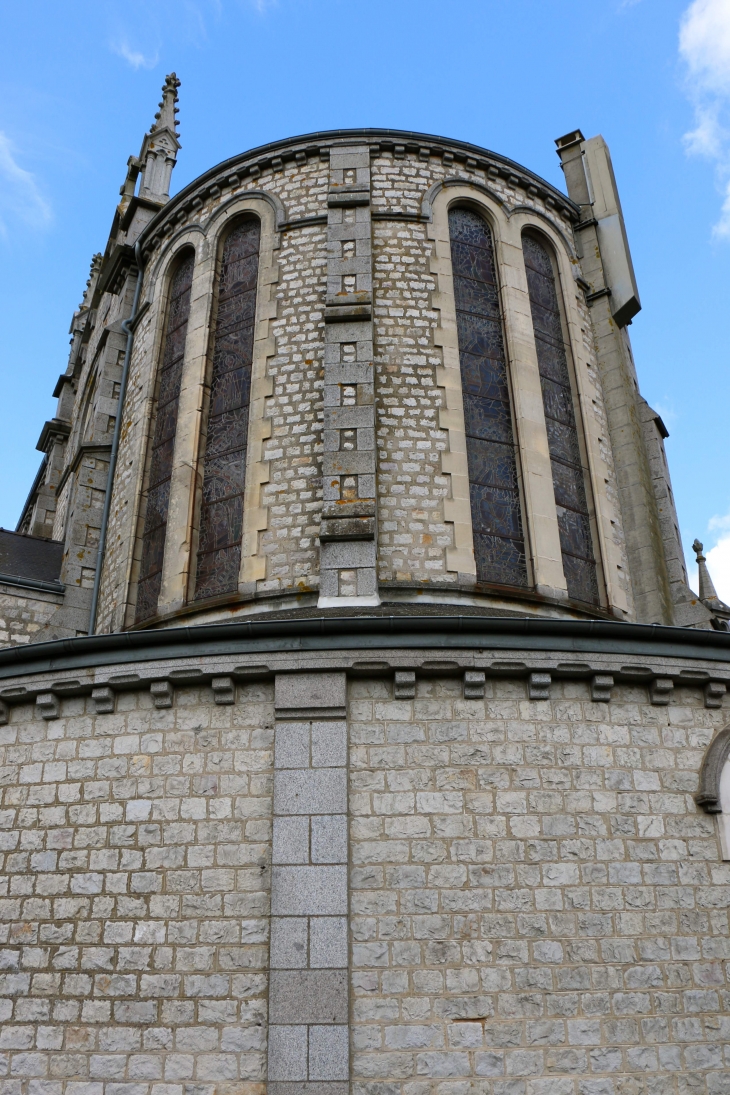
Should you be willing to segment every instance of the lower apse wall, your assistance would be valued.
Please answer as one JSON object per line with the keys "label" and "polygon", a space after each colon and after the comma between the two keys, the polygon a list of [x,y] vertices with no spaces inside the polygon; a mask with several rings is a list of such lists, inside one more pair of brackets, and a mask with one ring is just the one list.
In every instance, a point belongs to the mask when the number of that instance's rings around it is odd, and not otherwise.
{"label": "lower apse wall", "polygon": [[[351,1082],[358,1095],[645,1095],[730,1093],[730,996],[727,979],[730,864],[722,863],[715,823],[691,799],[704,749],[727,716],[704,706],[702,689],[676,687],[667,706],[652,704],[646,686],[615,685],[610,703],[590,701],[590,682],[552,682],[549,699],[528,700],[526,680],[486,679],[484,698],[464,699],[462,680],[404,675],[394,689],[392,678],[349,682],[349,1029]],[[243,683],[231,693],[161,683],[154,691],[118,693],[115,712],[100,714],[88,697],[12,706],[0,734],[2,761],[0,948],[0,1093],[19,1095],[259,1095],[266,1078],[274,720],[274,685]]]}

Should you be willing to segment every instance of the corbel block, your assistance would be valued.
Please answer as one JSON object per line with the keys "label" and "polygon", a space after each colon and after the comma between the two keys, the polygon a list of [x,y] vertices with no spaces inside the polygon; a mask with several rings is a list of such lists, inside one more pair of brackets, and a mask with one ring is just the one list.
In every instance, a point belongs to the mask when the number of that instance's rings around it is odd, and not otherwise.
{"label": "corbel block", "polygon": [[115,709],[115,695],[112,689],[106,685],[92,690],[91,696],[97,714],[113,713]]}
{"label": "corbel block", "polygon": [[50,691],[49,693],[39,694],[36,699],[36,706],[41,716],[45,720],[53,720],[60,717],[60,699]]}
{"label": "corbel block", "polygon": [[466,670],[464,673],[464,699],[479,699],[484,698],[485,692],[485,672],[476,670]]}
{"label": "corbel block", "polygon": [[395,685],[394,694],[396,699],[411,699],[415,698],[416,686],[416,675],[414,670],[397,670],[395,673]]}
{"label": "corbel block", "polygon": [[723,698],[727,690],[726,684],[715,681],[711,681],[706,684],[704,689],[705,705],[706,708],[722,708]]}
{"label": "corbel block", "polygon": [[674,686],[674,682],[668,678],[661,678],[657,677],[652,682],[649,689],[650,697],[650,701],[652,705],[669,705]]}
{"label": "corbel block", "polygon": [[596,674],[592,677],[591,684],[591,698],[593,702],[610,702],[612,690],[614,686],[614,676],[607,674]]}
{"label": "corbel block", "polygon": [[230,676],[213,678],[212,683],[213,694],[215,703],[221,705],[235,704],[235,684]]}
{"label": "corbel block", "polygon": [[8,706],[2,701],[0,701],[0,726],[5,725],[9,722],[10,714]]}
{"label": "corbel block", "polygon": [[173,706],[173,688],[169,681],[156,681],[151,683],[150,690],[155,708],[169,708]]}
{"label": "corbel block", "polygon": [[549,700],[550,696],[551,674],[547,673],[533,672],[529,674],[528,683],[528,696],[530,700]]}

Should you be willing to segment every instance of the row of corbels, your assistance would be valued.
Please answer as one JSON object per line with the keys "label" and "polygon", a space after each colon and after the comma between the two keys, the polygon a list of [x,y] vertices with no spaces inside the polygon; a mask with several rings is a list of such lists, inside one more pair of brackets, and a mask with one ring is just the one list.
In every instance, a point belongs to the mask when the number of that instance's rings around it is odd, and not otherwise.
{"label": "row of corbels", "polygon": [[[548,701],[553,677],[550,672],[534,671],[527,675],[527,692],[529,700]],[[590,679],[590,695],[593,702],[609,704],[616,681],[611,673],[594,673]],[[647,683],[651,705],[669,706],[674,689],[673,678],[656,676]],[[485,671],[468,669],[463,672],[463,694],[465,699],[482,699],[485,695],[487,675]],[[415,699],[417,675],[414,669],[395,670],[394,681],[394,695],[396,699],[405,700]],[[214,702],[219,705],[234,705],[236,698],[235,681],[232,676],[216,676],[211,681]],[[36,695],[35,706],[41,717],[47,721],[61,717],[61,696],[50,690]],[[172,708],[174,701],[174,685],[170,680],[152,680],[149,689],[155,709]],[[115,712],[116,692],[112,687],[105,685],[92,688],[91,697],[96,714],[109,714]],[[703,687],[705,708],[721,708],[728,687],[721,681],[707,681]],[[0,726],[9,722],[9,706],[0,700]]]}
{"label": "row of corbels", "polygon": [[[61,717],[61,697],[51,690],[37,695],[35,702],[36,709],[44,720],[50,721]],[[154,706],[159,709],[172,708],[174,700],[174,686],[169,680],[156,680],[151,682],[149,688]],[[213,677],[211,684],[215,704],[226,705],[235,703],[235,682],[231,676]],[[100,686],[91,690],[91,697],[96,714],[109,714],[115,712],[116,692],[110,686]],[[0,700],[0,726],[9,722],[9,706]]]}
{"label": "row of corbels", "polygon": [[[530,672],[527,679],[527,691],[529,700],[549,700],[552,677],[550,672]],[[607,704],[611,701],[615,680],[613,675],[597,673],[590,678],[591,701]],[[669,705],[674,689],[674,681],[668,677],[654,677],[649,684],[649,698],[652,705],[663,706]],[[466,670],[463,675],[464,699],[481,699],[485,697],[486,673],[481,670]],[[396,699],[414,699],[416,692],[416,670],[396,670],[394,694]],[[720,708],[727,688],[723,682],[709,681],[704,686],[705,708]]]}

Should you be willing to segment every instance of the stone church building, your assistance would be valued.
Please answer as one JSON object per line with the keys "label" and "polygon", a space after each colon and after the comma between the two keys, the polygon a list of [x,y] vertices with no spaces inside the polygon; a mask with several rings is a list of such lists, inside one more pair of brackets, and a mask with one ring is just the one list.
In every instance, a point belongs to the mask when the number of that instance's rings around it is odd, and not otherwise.
{"label": "stone church building", "polygon": [[728,1095],[730,1091],[730,719],[730,609],[717,598],[700,552],[700,595],[688,586],[659,417],[640,395],[628,329],[641,306],[608,147],[575,131],[557,140],[567,194],[507,158],[459,140],[381,129],[340,130],[287,139],[231,157],[169,197],[179,144],[174,73],[138,157],[130,157],[105,252],[94,257],[82,303],[72,317],[70,358],[56,385],[57,413],[41,430],[42,463],[15,531],[0,530],[0,1095]]}

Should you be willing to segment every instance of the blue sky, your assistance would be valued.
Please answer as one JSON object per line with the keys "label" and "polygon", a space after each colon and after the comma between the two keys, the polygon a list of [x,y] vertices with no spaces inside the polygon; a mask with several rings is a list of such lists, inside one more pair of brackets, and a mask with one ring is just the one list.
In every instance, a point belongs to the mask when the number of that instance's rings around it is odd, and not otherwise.
{"label": "blue sky", "polygon": [[164,74],[174,69],[180,78],[181,149],[172,191],[230,155],[272,140],[315,130],[361,125],[411,129],[465,139],[510,156],[562,187],[553,139],[579,126],[587,137],[601,132],[612,150],[643,306],[630,329],[643,393],[663,417],[671,433],[667,445],[685,548],[697,536],[704,541],[720,593],[730,602],[730,471],[727,418],[730,395],[730,0],[451,0],[360,0],[78,0],[73,4],[28,0],[23,4],[3,4],[0,20],[0,525],[13,529],[41,457],[34,447],[44,421],[54,414],[53,386],[66,366],[69,318],[81,299],[92,254],[104,248],[127,158],[136,153],[154,115]]}

